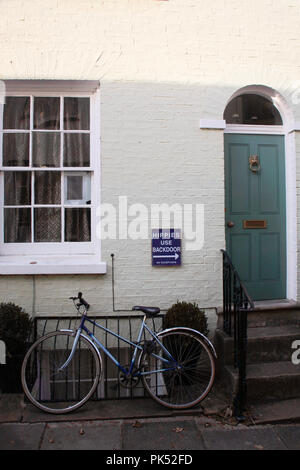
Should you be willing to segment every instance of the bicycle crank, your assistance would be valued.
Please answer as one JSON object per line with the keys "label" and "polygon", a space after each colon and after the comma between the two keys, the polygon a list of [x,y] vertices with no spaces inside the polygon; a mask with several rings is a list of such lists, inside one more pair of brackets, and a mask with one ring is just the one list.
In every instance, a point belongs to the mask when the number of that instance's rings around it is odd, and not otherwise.
{"label": "bicycle crank", "polygon": [[126,374],[122,371],[119,372],[119,382],[122,387],[131,389],[132,388],[136,387],[140,380],[140,377],[133,374],[139,370],[136,368],[134,368],[132,372],[132,374]]}

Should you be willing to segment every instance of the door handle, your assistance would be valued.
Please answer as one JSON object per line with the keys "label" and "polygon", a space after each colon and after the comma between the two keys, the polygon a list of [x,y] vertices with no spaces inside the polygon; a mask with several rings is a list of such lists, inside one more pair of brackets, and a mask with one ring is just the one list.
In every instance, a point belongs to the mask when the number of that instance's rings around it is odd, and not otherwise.
{"label": "door handle", "polygon": [[227,222],[227,226],[230,228],[234,227],[235,225],[236,224],[232,221],[228,221],[230,222]]}

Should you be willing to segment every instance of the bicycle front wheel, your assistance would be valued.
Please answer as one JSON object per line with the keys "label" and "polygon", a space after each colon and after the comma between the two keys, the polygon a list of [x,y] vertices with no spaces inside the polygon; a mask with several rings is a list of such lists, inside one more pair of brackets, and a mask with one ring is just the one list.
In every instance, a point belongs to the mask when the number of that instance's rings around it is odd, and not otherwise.
{"label": "bicycle front wheel", "polygon": [[85,336],[80,336],[72,359],[66,368],[62,370],[59,369],[66,361],[70,355],[75,338],[73,332],[57,331],[48,334],[37,340],[30,348],[26,354],[23,363],[21,373],[21,379],[24,392],[31,403],[42,410],[50,413],[59,414],[70,412],[80,407],[92,396],[96,389],[99,379],[101,370],[101,366],[98,354],[92,343]]}
{"label": "bicycle front wheel", "polygon": [[[150,353],[143,352],[141,358],[140,363],[143,385],[153,399],[159,403],[169,408],[178,409],[186,409],[194,406],[205,398],[213,385],[215,374],[215,361],[211,350],[203,340],[198,336],[189,332],[178,329],[160,334],[158,336],[162,346],[155,342],[155,350]],[[169,354],[174,359],[170,360]]]}

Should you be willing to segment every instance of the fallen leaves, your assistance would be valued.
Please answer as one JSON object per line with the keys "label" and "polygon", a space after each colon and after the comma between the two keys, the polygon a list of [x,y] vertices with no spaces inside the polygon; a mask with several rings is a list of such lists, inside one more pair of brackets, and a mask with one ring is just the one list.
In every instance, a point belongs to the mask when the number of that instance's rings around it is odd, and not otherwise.
{"label": "fallen leaves", "polygon": [[142,427],[142,423],[136,420],[135,423],[132,424],[132,427],[137,428],[138,428]]}
{"label": "fallen leaves", "polygon": [[173,429],[174,432],[179,433],[184,431],[184,428],[178,427],[177,427]]}

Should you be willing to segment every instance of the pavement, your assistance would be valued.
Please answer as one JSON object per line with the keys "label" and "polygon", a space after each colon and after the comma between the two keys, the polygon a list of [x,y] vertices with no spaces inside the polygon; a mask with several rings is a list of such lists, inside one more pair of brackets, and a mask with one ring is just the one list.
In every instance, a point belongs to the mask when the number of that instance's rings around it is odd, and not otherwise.
{"label": "pavement", "polygon": [[141,466],[146,463],[157,464],[170,462],[156,461],[159,454],[163,460],[169,454],[174,454],[176,458],[187,459],[192,458],[195,452],[203,450],[300,450],[300,404],[298,399],[274,403],[261,404],[247,409],[242,422],[237,421],[233,414],[229,399],[224,395],[221,387],[215,387],[213,392],[196,408],[180,412],[164,408],[149,398],[91,401],[79,409],[69,414],[55,415],[45,413],[24,401],[23,394],[0,394],[0,450],[104,450],[105,463],[125,463],[108,459],[124,458],[123,455],[140,456],[146,451],[152,452],[147,457],[142,459],[139,463],[132,461],[132,466]]}

